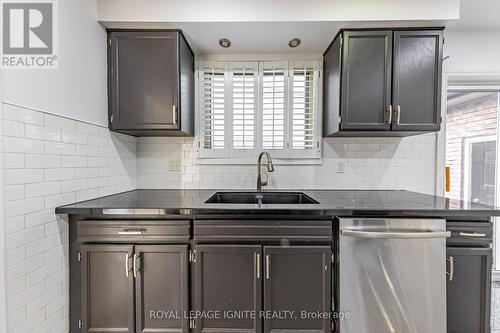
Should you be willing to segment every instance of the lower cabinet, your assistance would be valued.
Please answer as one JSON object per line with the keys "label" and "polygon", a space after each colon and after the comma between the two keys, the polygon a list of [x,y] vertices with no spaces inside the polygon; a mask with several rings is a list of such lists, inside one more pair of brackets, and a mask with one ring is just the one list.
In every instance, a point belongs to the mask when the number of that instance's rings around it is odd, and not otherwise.
{"label": "lower cabinet", "polygon": [[81,247],[82,259],[82,332],[129,332],[184,333],[189,331],[188,322],[184,315],[188,308],[188,272],[187,245],[84,245]]}
{"label": "lower cabinet", "polygon": [[490,310],[491,288],[492,248],[470,248],[448,247],[447,250],[448,272],[447,295],[447,319],[448,333],[490,333]]}
{"label": "lower cabinet", "polygon": [[219,314],[218,318],[195,318],[195,332],[272,332],[331,332],[331,322],[329,318],[321,318],[320,314],[329,314],[331,310],[331,248],[327,246],[282,247],[246,245],[199,245],[195,247],[196,255],[193,286],[194,298],[194,310],[206,316],[208,314]]}

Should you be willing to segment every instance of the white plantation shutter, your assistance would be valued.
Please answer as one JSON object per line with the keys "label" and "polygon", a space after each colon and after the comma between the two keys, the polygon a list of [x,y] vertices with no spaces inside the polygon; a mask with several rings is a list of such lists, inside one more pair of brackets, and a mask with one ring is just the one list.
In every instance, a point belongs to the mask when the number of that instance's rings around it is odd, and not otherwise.
{"label": "white plantation shutter", "polygon": [[257,63],[233,63],[231,67],[232,81],[232,102],[231,106],[232,112],[232,148],[236,150],[251,150],[256,148],[256,130],[257,108],[257,95],[258,67]]}
{"label": "white plantation shutter", "polygon": [[261,128],[262,126],[261,135],[262,149],[267,150],[281,150],[285,148],[285,138],[286,104],[287,98],[286,94],[287,86],[287,62],[266,62],[261,64]]}
{"label": "white plantation shutter", "polygon": [[294,62],[291,69],[292,81],[292,99],[291,103],[292,123],[291,134],[292,148],[295,150],[317,150],[317,114],[316,114],[318,99],[318,86],[319,72],[317,63],[309,62]]}
{"label": "white plantation shutter", "polygon": [[[199,149],[199,158],[231,159],[242,159],[253,161],[262,150],[270,151],[275,158],[290,159],[316,159],[321,157],[320,118],[320,61],[272,61],[270,62],[199,62],[198,67],[197,86],[199,98],[197,106]],[[219,163],[218,160],[206,163]]]}
{"label": "white plantation shutter", "polygon": [[[205,156],[209,157],[211,155],[223,156],[226,140],[226,72],[226,66],[222,63],[203,63],[200,69],[200,90],[201,98],[200,102],[201,118],[201,123],[200,148],[206,152]],[[222,152],[219,154],[210,152],[217,151]]]}

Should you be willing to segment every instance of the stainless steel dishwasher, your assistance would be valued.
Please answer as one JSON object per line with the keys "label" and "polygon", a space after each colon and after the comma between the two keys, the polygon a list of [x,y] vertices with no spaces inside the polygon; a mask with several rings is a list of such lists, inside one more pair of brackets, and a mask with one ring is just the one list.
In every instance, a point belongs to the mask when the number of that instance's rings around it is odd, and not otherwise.
{"label": "stainless steel dishwasher", "polygon": [[446,230],[445,220],[435,219],[411,219],[341,218],[339,226],[339,248],[340,252],[339,267],[339,310],[344,316],[349,314],[349,318],[339,321],[340,333],[446,333],[446,248],[445,239],[451,235]]}

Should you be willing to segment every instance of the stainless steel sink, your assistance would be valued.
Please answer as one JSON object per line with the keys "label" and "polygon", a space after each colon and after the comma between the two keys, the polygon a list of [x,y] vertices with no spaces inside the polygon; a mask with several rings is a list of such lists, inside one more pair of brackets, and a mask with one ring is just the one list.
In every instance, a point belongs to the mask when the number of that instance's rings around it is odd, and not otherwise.
{"label": "stainless steel sink", "polygon": [[208,204],[318,204],[318,202],[303,193],[297,192],[218,192],[205,202]]}

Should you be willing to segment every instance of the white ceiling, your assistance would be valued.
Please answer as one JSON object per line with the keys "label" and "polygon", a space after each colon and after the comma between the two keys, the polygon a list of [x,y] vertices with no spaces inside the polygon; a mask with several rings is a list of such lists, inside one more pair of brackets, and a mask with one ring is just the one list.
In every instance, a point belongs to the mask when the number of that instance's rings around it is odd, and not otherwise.
{"label": "white ceiling", "polygon": [[[181,29],[197,56],[215,55],[219,56],[230,55],[271,55],[284,54],[307,55],[322,54],[340,28],[349,28],[413,26],[443,26],[445,22],[429,21],[380,21],[376,22],[190,22],[168,23],[149,23],[101,22],[107,27],[116,27],[125,28],[129,27],[142,28],[170,28]],[[219,38],[227,38],[233,43],[229,49],[222,49],[218,44]],[[298,37],[302,42],[298,48],[288,48],[288,40]]]}
{"label": "white ceiling", "polygon": [[460,0],[460,19],[452,22],[447,26],[451,29],[456,30],[488,30],[493,29],[498,30],[500,35],[500,0]]}

